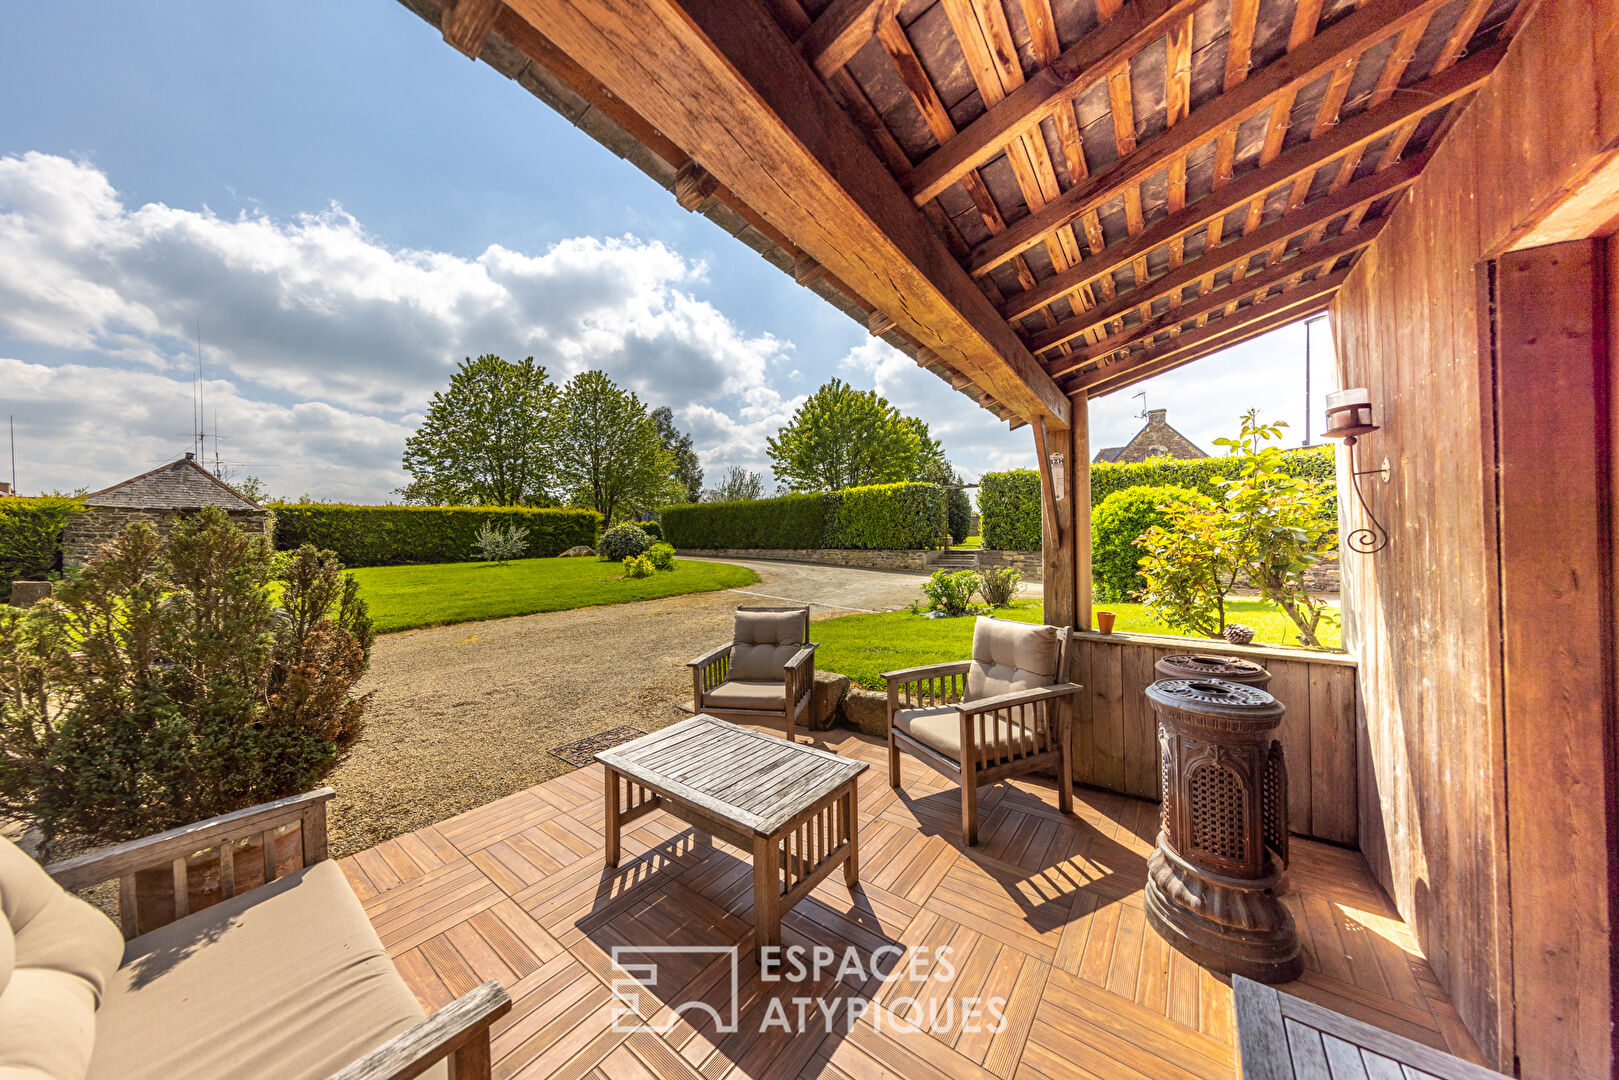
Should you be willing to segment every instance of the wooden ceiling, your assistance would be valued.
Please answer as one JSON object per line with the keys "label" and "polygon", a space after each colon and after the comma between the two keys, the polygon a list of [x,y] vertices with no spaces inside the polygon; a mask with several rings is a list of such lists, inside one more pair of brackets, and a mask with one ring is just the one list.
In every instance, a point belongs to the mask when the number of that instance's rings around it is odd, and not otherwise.
{"label": "wooden ceiling", "polygon": [[682,206],[703,212],[1007,421],[1067,425],[1071,396],[1106,394],[1322,310],[1466,102],[1493,69],[1530,0],[1225,0],[449,0],[401,0],[440,27],[447,42],[509,74],[670,187]]}

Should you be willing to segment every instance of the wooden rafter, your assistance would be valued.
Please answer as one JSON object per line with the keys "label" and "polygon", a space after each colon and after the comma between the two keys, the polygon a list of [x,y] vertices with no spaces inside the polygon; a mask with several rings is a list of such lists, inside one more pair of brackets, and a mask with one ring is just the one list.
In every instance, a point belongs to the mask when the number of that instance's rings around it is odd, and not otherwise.
{"label": "wooden rafter", "polygon": [[1307,206],[1237,240],[1206,252],[1198,259],[1155,279],[1142,296],[1135,291],[1059,324],[1057,328],[1030,338],[1029,347],[1036,355],[1139,307],[1149,306],[1159,298],[1176,296],[1184,289],[1269,249],[1276,243],[1284,244],[1303,233],[1310,233],[1359,208],[1413,184],[1427,159],[1424,155],[1363,179],[1331,196]]}
{"label": "wooden rafter", "polygon": [[1134,0],[1097,30],[1063,53],[1060,57],[913,169],[903,182],[918,204],[930,201],[969,171],[998,157],[1010,142],[1065,104],[1069,104],[1131,57],[1162,35],[1169,22],[1195,8],[1203,0]]}
{"label": "wooden rafter", "polygon": [[596,0],[512,0],[507,6],[554,43],[679,146],[700,149],[703,166],[726,187],[795,239],[796,246],[898,321],[901,331],[1021,415],[1068,425],[1071,404],[960,266],[764,7],[716,0],[652,0],[613,6],[610,20]]}
{"label": "wooden rafter", "polygon": [[1170,162],[1270,107],[1279,93],[1296,91],[1345,61],[1347,57],[1361,53],[1444,4],[1447,0],[1373,0],[1364,6],[1198,110],[1174,128],[1150,140],[1086,182],[1073,187],[1039,213],[1033,213],[976,247],[969,260],[969,270],[975,274],[985,273],[1039,241],[1044,234],[1112,200],[1166,167]]}
{"label": "wooden rafter", "polygon": [[1423,81],[1408,93],[1338,124],[1319,138],[1291,148],[1264,167],[1245,174],[1225,188],[1155,222],[1141,234],[1074,269],[1041,282],[1035,289],[1008,298],[1000,307],[1001,315],[1013,320],[1050,304],[1098,278],[1109,278],[1117,268],[1219,220],[1237,208],[1265,198],[1270,192],[1302,175],[1311,175],[1335,158],[1395,130],[1413,127],[1423,117],[1471,92],[1487,78],[1505,51],[1499,44],[1468,58],[1443,74]]}
{"label": "wooden rafter", "polygon": [[503,6],[501,0],[447,0],[442,11],[440,21],[442,36],[446,42],[471,59],[477,60]]}
{"label": "wooden rafter", "polygon": [[798,40],[798,46],[803,55],[823,78],[842,68],[864,44],[876,36],[877,28],[887,19],[894,17],[900,7],[900,0],[835,0]]}

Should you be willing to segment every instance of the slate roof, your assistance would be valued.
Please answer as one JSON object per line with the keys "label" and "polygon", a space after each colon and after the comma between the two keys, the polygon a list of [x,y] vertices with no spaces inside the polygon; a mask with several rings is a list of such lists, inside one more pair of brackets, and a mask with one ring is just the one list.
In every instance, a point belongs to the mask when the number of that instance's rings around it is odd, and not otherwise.
{"label": "slate roof", "polygon": [[245,498],[201,467],[191,456],[187,457],[129,479],[87,496],[84,501],[86,506],[157,510],[195,510],[216,505],[228,511],[263,511],[263,507]]}

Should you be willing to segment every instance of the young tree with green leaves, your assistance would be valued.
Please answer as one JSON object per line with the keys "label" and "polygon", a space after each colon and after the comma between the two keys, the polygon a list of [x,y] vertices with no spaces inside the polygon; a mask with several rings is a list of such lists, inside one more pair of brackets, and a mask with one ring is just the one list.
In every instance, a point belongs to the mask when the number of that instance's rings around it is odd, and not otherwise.
{"label": "young tree with green leaves", "polygon": [[921,480],[929,470],[949,472],[940,445],[929,436],[926,423],[903,415],[875,391],[859,391],[835,378],[807,398],[788,423],[766,445],[777,478],[789,491],[832,491],[855,486]]}
{"label": "young tree with green leaves", "polygon": [[669,452],[673,466],[672,478],[678,487],[680,495],[676,501],[689,503],[699,501],[703,472],[690,434],[680,431],[675,425],[672,409],[666,405],[655,410],[651,415],[665,450]]}
{"label": "young tree with green leaves", "polygon": [[430,505],[551,505],[552,480],[550,466],[557,429],[557,390],[544,369],[530,357],[517,364],[491,354],[461,361],[446,390],[435,393],[421,426],[407,440],[402,464],[413,480],[398,492],[410,503]]}
{"label": "young tree with green leaves", "polygon": [[555,463],[558,483],[576,505],[590,507],[601,513],[607,525],[622,516],[653,510],[678,498],[672,458],[643,402],[634,394],[620,388],[599,370],[581,372],[566,383],[557,406],[561,418]]}
{"label": "young tree with green leaves", "polygon": [[742,467],[732,465],[722,477],[718,487],[711,492],[708,501],[718,502],[755,501],[763,498],[765,493],[765,482],[762,474],[750,471]]}

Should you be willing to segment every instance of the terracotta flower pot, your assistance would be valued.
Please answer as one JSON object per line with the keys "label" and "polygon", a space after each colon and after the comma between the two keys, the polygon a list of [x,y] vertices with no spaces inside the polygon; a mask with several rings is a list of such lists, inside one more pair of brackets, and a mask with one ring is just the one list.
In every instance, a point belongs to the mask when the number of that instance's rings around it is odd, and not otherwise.
{"label": "terracotta flower pot", "polygon": [[1099,632],[1105,635],[1112,634],[1116,616],[1115,613],[1108,611],[1096,611],[1096,615]]}

